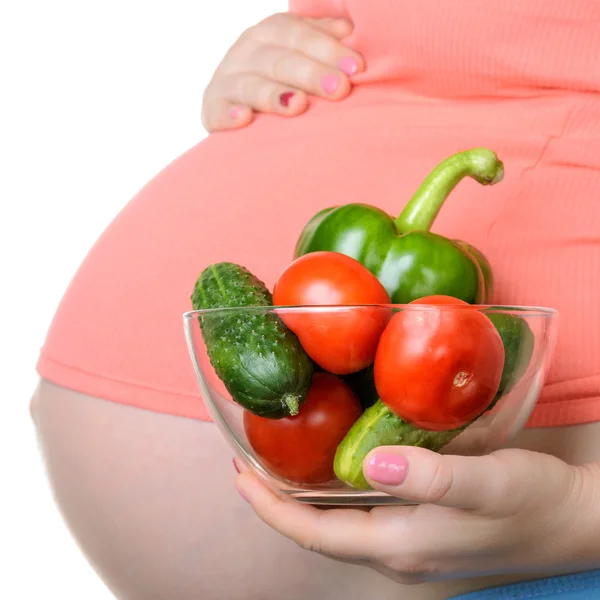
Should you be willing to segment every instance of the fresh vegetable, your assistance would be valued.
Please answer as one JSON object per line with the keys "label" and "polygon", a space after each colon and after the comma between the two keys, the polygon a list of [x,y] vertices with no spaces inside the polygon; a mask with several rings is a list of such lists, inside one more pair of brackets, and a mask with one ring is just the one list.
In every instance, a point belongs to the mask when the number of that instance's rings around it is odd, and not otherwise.
{"label": "fresh vegetable", "polygon": [[[345,309],[341,307],[335,310],[306,312],[281,312],[282,321],[298,336],[304,349],[315,362],[328,372],[343,375],[361,370],[373,363],[379,339],[391,315],[391,308],[362,306]],[[390,300],[384,288],[374,275],[357,261],[342,254],[330,252],[316,252],[300,258],[291,263],[282,274],[275,286],[273,297],[276,306],[314,305],[358,305],[389,304]]]}
{"label": "fresh vegetable", "polygon": [[375,384],[374,375],[374,366],[370,364],[370,366],[362,370],[343,377],[343,379],[350,387],[359,399],[363,410],[370,407],[379,399],[378,396]]}
{"label": "fresh vegetable", "polygon": [[481,252],[463,242],[453,240],[431,233],[430,229],[446,198],[463,178],[468,176],[483,185],[493,185],[501,181],[503,174],[503,165],[494,152],[484,148],[477,148],[456,154],[443,161],[427,177],[396,220],[380,209],[365,204],[351,204],[325,209],[314,216],[304,229],[296,245],[295,257],[318,251],[335,251],[357,259],[380,280],[394,304],[408,303],[417,298],[435,294],[443,294],[459,298],[469,303],[489,302],[492,285],[492,276],[489,264]]}
{"label": "fresh vegetable", "polygon": [[363,474],[363,462],[369,452],[378,446],[395,445],[403,445],[423,447],[437,452],[461,432],[464,428],[451,431],[426,431],[408,423],[393,413],[382,401],[378,400],[374,405],[367,409],[355,423],[339,445],[334,459],[334,470],[338,479],[357,489],[369,489],[370,487]]}
{"label": "fresh vegetable", "polygon": [[[334,463],[336,476],[341,480],[358,489],[368,489],[369,485],[363,475],[363,462],[370,451],[377,447],[387,445],[400,445],[419,446],[435,451],[439,451],[463,431],[470,423],[448,431],[428,431],[409,424],[396,415],[380,400],[375,399],[372,407],[367,409],[351,429],[338,448]],[[518,316],[490,311],[487,315],[502,339],[505,355],[501,379],[497,393],[491,403],[483,412],[490,410],[497,401],[514,387],[526,370],[533,352],[534,336],[527,322]],[[355,378],[349,382],[360,395],[361,402],[374,400],[377,394],[372,370],[367,369],[347,378]],[[458,300],[442,296],[418,299],[417,303],[428,304],[465,304]]]}
{"label": "fresh vegetable", "polygon": [[[313,371],[312,363],[295,336],[281,321],[276,314],[255,308],[250,308],[245,311],[226,311],[208,312],[198,317],[210,362],[234,400],[249,411],[266,418],[276,419],[297,414],[300,406],[307,396]],[[272,303],[271,294],[262,282],[243,267],[230,263],[220,263],[206,268],[197,280],[192,297],[192,303],[195,310],[206,309],[252,307],[269,307]]]}
{"label": "fresh vegetable", "polygon": [[[392,411],[406,421],[422,429],[436,431],[457,429],[473,420],[489,406],[497,392],[501,379],[505,357],[502,340],[489,318],[480,311],[468,306],[447,308],[433,304],[456,303],[453,299],[430,299],[429,305],[400,312],[393,317],[380,339],[374,366],[375,383],[380,398]],[[424,303],[428,299],[422,299],[415,302]]]}
{"label": "fresh vegetable", "polygon": [[491,312],[486,315],[493,324],[502,339],[505,352],[505,357],[502,375],[498,390],[495,397],[486,410],[491,410],[502,396],[508,393],[519,381],[527,369],[533,354],[535,340],[532,330],[525,319],[512,314],[497,312]]}
{"label": "fresh vegetable", "polygon": [[333,462],[338,445],[361,414],[360,404],[348,386],[337,377],[326,373],[315,373],[307,399],[296,416],[275,420],[265,419],[247,412],[244,415],[244,426],[249,443],[266,467],[275,474],[292,482],[314,484],[328,482],[334,478]]}
{"label": "fresh vegetable", "polygon": [[484,282],[485,293],[479,301],[488,303],[491,302],[494,296],[494,281],[492,268],[486,256],[478,249],[472,245],[460,240],[455,240],[453,241],[462,248],[475,259],[478,265],[481,270]]}
{"label": "fresh vegetable", "polygon": [[[500,383],[496,395],[486,410],[491,410],[498,400],[515,386],[525,372],[530,362],[534,348],[535,339],[530,327],[526,320],[516,315],[496,311],[500,309],[491,307],[491,309],[482,311],[489,318],[501,337],[504,349],[504,363]],[[432,296],[416,300],[411,304],[460,304],[464,302],[454,298],[445,296]]]}

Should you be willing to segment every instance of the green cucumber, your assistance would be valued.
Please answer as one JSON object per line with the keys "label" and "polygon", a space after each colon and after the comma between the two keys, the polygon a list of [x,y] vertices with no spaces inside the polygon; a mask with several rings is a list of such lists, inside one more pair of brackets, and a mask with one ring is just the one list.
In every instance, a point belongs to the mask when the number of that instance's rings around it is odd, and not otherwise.
{"label": "green cucumber", "polygon": [[375,386],[374,375],[374,365],[370,366],[360,371],[342,377],[358,398],[364,411],[372,405],[378,400],[378,394]]}
{"label": "green cucumber", "polygon": [[363,462],[369,452],[378,446],[397,445],[416,446],[438,451],[460,433],[464,428],[448,431],[439,432],[422,430],[404,421],[390,410],[381,400],[377,400],[374,405],[366,409],[362,416],[357,420],[338,447],[334,461],[334,471],[338,479],[357,489],[369,489],[370,487],[363,474]]}
{"label": "green cucumber", "polygon": [[525,372],[532,358],[535,342],[534,334],[526,320],[518,316],[498,312],[486,314],[497,330],[503,342],[505,353],[505,359],[499,388],[493,400],[485,412],[491,410],[501,398],[513,389]]}
{"label": "green cucumber", "polygon": [[[340,480],[357,489],[366,489],[370,488],[363,474],[363,462],[369,452],[378,446],[395,445],[403,445],[423,447],[436,452],[440,450],[463,431],[469,424],[457,429],[446,431],[427,431],[409,424],[393,413],[381,400],[377,400],[355,423],[337,448],[334,464],[335,474]],[[534,336],[527,322],[520,317],[503,313],[492,313],[487,315],[495,326],[503,342],[505,350],[505,360],[499,388],[494,399],[484,412],[490,410],[502,396],[510,391],[521,378],[530,362],[534,346]],[[362,371],[358,386],[361,399],[370,400],[376,392],[374,385]]]}
{"label": "green cucumber", "polygon": [[[239,311],[227,311],[209,312],[198,316],[209,359],[217,375],[222,381],[234,400],[243,407],[258,416],[275,419],[297,414],[300,406],[306,398],[311,381],[313,369],[312,362],[300,344],[298,339],[273,312],[257,310]],[[195,310],[224,308],[267,307],[272,306],[272,297],[265,285],[245,268],[232,263],[219,263],[208,267],[203,271],[196,282],[192,296],[192,303]]]}

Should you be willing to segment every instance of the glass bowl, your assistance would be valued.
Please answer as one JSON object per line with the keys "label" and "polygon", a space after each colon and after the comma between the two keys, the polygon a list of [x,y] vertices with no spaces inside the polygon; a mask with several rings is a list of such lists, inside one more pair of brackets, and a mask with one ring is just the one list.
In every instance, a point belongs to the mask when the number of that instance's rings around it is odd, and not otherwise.
{"label": "glass bowl", "polygon": [[[336,479],[322,484],[307,484],[288,481],[274,473],[253,449],[245,432],[243,419],[245,410],[235,402],[211,365],[200,323],[233,323],[250,325],[263,316],[290,323],[290,316],[296,326],[310,320],[318,326],[318,319],[354,319],[380,317],[388,320],[395,314],[408,311],[413,322],[425,321],[441,311],[478,310],[494,319],[521,319],[528,327],[529,335],[503,338],[506,354],[510,345],[515,376],[506,386],[506,392],[497,395],[495,406],[474,421],[439,451],[446,454],[483,455],[508,446],[527,422],[542,389],[554,349],[559,315],[553,309],[518,306],[479,306],[452,304],[435,306],[411,304],[406,305],[332,306],[256,307],[211,309],[186,312],[183,316],[186,339],[202,397],[212,419],[233,449],[249,468],[278,493],[290,496],[301,502],[319,505],[338,505],[371,506],[389,504],[406,504],[407,502],[378,491],[356,489]],[[343,378],[359,396],[364,392],[365,379],[354,383],[351,375]],[[365,385],[373,389],[372,381]]]}

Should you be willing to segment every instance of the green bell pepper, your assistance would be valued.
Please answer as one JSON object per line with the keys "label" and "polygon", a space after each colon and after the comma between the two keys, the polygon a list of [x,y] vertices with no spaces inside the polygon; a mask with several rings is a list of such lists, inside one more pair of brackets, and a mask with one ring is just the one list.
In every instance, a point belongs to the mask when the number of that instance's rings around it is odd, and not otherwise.
{"label": "green bell pepper", "polygon": [[430,295],[449,295],[471,303],[490,303],[493,284],[492,270],[485,256],[478,250],[465,242],[449,239],[429,231],[445,200],[460,181],[467,175],[483,185],[492,185],[501,181],[504,173],[503,165],[494,152],[484,148],[477,148],[455,154],[438,165],[427,177],[396,220],[378,208],[363,204],[352,204],[328,208],[318,213],[305,227],[296,245],[295,257],[318,251],[335,251],[355,258],[371,271],[385,287],[393,303],[402,304]]}

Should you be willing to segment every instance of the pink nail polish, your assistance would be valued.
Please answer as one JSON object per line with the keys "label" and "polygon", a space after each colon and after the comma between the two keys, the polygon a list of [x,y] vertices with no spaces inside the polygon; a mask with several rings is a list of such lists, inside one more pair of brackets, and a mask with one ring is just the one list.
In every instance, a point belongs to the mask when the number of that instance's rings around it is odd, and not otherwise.
{"label": "pink nail polish", "polygon": [[333,94],[337,89],[339,85],[339,81],[340,81],[338,76],[333,74],[328,74],[323,78],[322,83],[322,87],[325,92],[329,94]]}
{"label": "pink nail polish", "polygon": [[345,57],[340,60],[339,67],[341,71],[350,76],[355,74],[358,70],[358,62],[352,57]]}
{"label": "pink nail polish", "polygon": [[367,473],[369,478],[376,482],[386,485],[399,485],[404,482],[408,469],[408,463],[406,458],[401,455],[390,453],[375,453],[368,462]]}
{"label": "pink nail polish", "polygon": [[240,469],[239,469],[235,458],[232,460],[233,464],[233,465],[238,474],[241,473]]}
{"label": "pink nail polish", "polygon": [[294,92],[285,92],[281,94],[280,95],[279,100],[281,105],[284,107],[288,107],[291,99],[295,94]]}
{"label": "pink nail polish", "polygon": [[249,502],[248,498],[246,496],[240,488],[236,485],[236,489],[242,498],[247,502]]}

